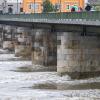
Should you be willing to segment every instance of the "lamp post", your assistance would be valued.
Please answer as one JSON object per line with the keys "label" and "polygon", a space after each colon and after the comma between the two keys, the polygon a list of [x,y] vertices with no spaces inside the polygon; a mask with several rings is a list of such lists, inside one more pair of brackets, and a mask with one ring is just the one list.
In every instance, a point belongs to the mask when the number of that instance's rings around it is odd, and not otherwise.
{"label": "lamp post", "polygon": [[60,14],[61,12],[62,5],[61,0],[59,1],[60,3]]}
{"label": "lamp post", "polygon": [[36,7],[35,6],[36,6],[35,1],[36,0],[34,0],[34,14],[35,12]]}
{"label": "lamp post", "polygon": [[18,13],[18,0],[17,1],[17,15]]}
{"label": "lamp post", "polygon": [[3,13],[6,13],[6,2],[8,1],[4,0],[3,7]]}

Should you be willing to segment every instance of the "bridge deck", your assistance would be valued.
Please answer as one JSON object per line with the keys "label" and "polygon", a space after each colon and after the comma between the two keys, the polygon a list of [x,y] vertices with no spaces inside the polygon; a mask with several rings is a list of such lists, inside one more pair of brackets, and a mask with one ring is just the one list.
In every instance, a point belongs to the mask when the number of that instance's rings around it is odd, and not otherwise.
{"label": "bridge deck", "polygon": [[23,22],[31,23],[29,22],[36,23],[42,23],[57,24],[70,24],[85,25],[91,25],[100,26],[100,12],[96,11],[94,12],[80,12],[64,13],[40,13],[36,14],[38,13],[34,14],[6,14],[0,15],[0,22],[2,21],[6,22],[7,21],[14,22],[12,21]]}

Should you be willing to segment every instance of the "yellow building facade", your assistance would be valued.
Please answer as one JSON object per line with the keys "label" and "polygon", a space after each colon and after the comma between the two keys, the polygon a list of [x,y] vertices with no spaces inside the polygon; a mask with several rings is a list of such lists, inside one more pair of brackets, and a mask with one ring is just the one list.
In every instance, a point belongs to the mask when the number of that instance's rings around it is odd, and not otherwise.
{"label": "yellow building facade", "polygon": [[77,12],[79,7],[84,8],[85,2],[84,4],[84,0],[62,0],[61,4],[62,6],[61,7],[61,11],[64,12],[70,12],[72,7],[75,7],[75,9]]}
{"label": "yellow building facade", "polygon": [[[84,0],[50,0],[51,3],[55,6],[56,6],[56,7],[58,10],[59,13],[60,11],[63,12],[70,12],[72,7],[76,7],[75,8],[77,12],[79,7],[84,8]],[[43,0],[23,0],[23,12],[26,13],[42,13],[43,8],[42,4],[43,6]]]}

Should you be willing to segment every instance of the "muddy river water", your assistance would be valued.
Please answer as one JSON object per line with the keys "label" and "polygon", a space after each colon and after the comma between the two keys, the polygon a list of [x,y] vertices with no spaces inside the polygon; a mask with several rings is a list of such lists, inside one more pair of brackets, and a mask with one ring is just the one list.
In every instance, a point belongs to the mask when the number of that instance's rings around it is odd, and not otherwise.
{"label": "muddy river water", "polygon": [[[88,79],[80,80],[71,80],[69,76],[66,76],[68,75],[62,77],[58,76],[57,72],[34,72],[28,71],[30,72],[13,71],[19,69],[21,68],[19,67],[25,66],[29,66],[31,65],[31,61],[9,61],[9,59],[14,57],[15,56],[10,54],[6,55],[5,54],[1,56],[0,65],[0,100],[69,100],[100,100],[100,77],[97,77]],[[6,59],[5,62],[4,59],[5,59]],[[3,57],[3,61],[2,60]],[[6,60],[8,59],[8,61]]]}

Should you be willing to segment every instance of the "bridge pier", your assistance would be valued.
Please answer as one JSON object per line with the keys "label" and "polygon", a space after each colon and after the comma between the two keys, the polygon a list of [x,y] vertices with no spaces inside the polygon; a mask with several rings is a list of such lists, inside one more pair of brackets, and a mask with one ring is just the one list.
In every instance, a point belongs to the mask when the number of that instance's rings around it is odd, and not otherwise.
{"label": "bridge pier", "polygon": [[56,45],[56,34],[54,34],[48,29],[35,29],[34,28],[33,33],[34,34],[32,40],[35,40],[31,43],[33,43],[32,46],[32,63],[35,65],[51,66],[52,66],[55,71],[56,69],[57,58],[55,57],[57,57],[56,50],[57,50]]}
{"label": "bridge pier", "polygon": [[70,75],[73,78],[83,78],[88,76],[89,75],[94,75],[94,73],[99,73],[100,69],[100,36],[99,36],[96,34],[91,33],[87,33],[84,35],[80,33],[76,32],[64,32],[62,33],[57,33],[61,35],[56,36],[58,37],[58,39],[59,43],[57,47],[57,72],[62,75],[66,74],[66,73]]}
{"label": "bridge pier", "polygon": [[0,47],[2,47],[2,41],[3,43],[2,37],[3,31],[3,27],[4,26],[0,25]]}
{"label": "bridge pier", "polygon": [[14,33],[13,35],[14,31],[14,27],[6,25],[4,25],[3,28],[3,32],[2,36],[3,34],[2,39],[3,44],[1,45],[3,45],[3,49],[15,50],[14,49],[14,39],[13,41],[14,37]]}
{"label": "bridge pier", "polygon": [[31,32],[30,28],[22,27],[17,27],[15,37],[15,56],[21,56],[25,58],[30,58],[31,56]]}

